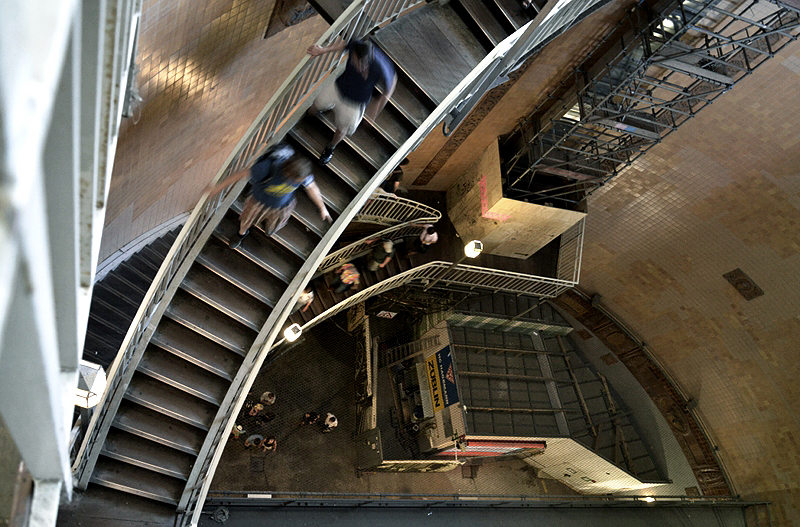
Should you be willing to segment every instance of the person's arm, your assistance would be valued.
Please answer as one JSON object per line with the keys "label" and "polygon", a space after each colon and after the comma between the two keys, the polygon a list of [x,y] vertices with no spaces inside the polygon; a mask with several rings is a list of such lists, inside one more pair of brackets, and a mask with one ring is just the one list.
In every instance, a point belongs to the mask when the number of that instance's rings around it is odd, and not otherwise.
{"label": "person's arm", "polygon": [[250,169],[244,169],[233,174],[229,177],[215,185],[209,184],[204,191],[204,193],[209,193],[210,196],[213,196],[220,192],[225,188],[234,184],[250,175]]}
{"label": "person's arm", "polygon": [[386,85],[386,90],[378,97],[373,99],[369,104],[365,112],[366,115],[369,119],[374,120],[384,107],[391,97],[396,86],[397,80],[397,73],[393,70],[387,70],[388,77],[384,74],[384,82]]}
{"label": "person's arm", "polygon": [[390,252],[390,254],[386,256],[385,260],[379,266],[380,268],[384,268],[389,262],[391,259],[392,254]]}
{"label": "person's arm", "polygon": [[347,46],[347,41],[341,40],[328,46],[320,46],[315,44],[310,46],[307,49],[307,53],[313,57],[315,57],[326,53],[343,51]]}
{"label": "person's arm", "polygon": [[301,312],[306,312],[312,303],[313,301],[313,297],[309,299],[301,310]]}
{"label": "person's arm", "polygon": [[304,188],[305,189],[309,197],[319,210],[321,217],[323,221],[332,221],[331,217],[325,205],[319,189],[315,182],[313,182]]}

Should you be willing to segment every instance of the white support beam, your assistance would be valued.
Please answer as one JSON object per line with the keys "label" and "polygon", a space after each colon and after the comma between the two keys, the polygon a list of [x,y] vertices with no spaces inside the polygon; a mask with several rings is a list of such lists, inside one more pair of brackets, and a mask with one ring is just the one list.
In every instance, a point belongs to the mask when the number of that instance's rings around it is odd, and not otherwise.
{"label": "white support beam", "polygon": [[[88,288],[82,288],[79,279],[79,192],[80,88],[81,77],[80,66],[80,17],[78,13],[67,51],[44,150],[44,182],[54,298],[61,370],[76,371],[82,350],[89,304]],[[79,306],[85,306],[85,314]]]}
{"label": "white support beam", "polygon": [[[38,283],[40,271],[25,261],[23,251],[13,278],[12,298],[0,344],[3,350],[0,360],[0,411],[7,428],[30,472],[35,479],[70,481],[67,438],[70,430],[64,419],[64,389],[61,376],[49,284]],[[43,265],[50,266],[45,258]]]}
{"label": "white support beam", "polygon": [[33,497],[31,507],[31,515],[27,527],[54,527],[56,523],[61,488],[62,484],[61,481],[52,481],[34,480]]}

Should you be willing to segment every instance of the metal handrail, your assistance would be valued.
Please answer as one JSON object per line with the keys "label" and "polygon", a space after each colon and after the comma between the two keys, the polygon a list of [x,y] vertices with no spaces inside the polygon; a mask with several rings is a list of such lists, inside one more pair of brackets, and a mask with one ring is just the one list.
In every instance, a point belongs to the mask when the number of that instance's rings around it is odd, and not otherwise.
{"label": "metal handrail", "polygon": [[371,251],[374,241],[382,239],[388,239],[394,242],[405,237],[417,237],[423,232],[423,227],[419,225],[417,221],[410,221],[384,229],[369,236],[352,243],[326,256],[315,273],[315,277],[330,271],[344,263],[351,261]]}
{"label": "metal handrail", "polygon": [[[187,512],[185,520],[197,525],[201,509],[197,505],[207,494],[213,474],[222,452],[220,444],[230,428],[230,423],[243,405],[246,394],[299,295],[335,241],[377,188],[409,153],[462,101],[472,93],[489,66],[510,51],[519,56],[522,51],[533,49],[533,45],[555,35],[555,30],[549,29],[544,37],[536,32],[524,33],[530,24],[511,35],[486,56],[457,86],[399,149],[375,174],[345,209],[309,256],[274,307],[272,313],[253,344],[222,403],[200,451],[178,508]],[[220,220],[247,183],[243,180],[215,196],[203,195],[173,245],[145,297],[109,371],[109,384],[101,399],[73,468],[77,486],[85,488],[119,404],[149,341],[170,300],[198,254]],[[269,146],[281,139],[302,116],[302,112],[311,104],[311,95],[321,82],[341,67],[342,54],[327,54],[312,61],[305,56],[252,124],[212,182],[219,182],[248,165]],[[326,45],[340,38],[359,37],[421,4],[423,0],[355,0],[319,40],[319,45]],[[553,280],[550,288],[572,287],[564,281]],[[422,271],[434,273],[439,270],[428,264]],[[589,0],[590,7],[607,0]],[[460,283],[454,276],[443,283]],[[523,33],[529,36],[520,42]]]}
{"label": "metal handrail", "polygon": [[[80,488],[86,488],[113,418],[136,368],[153,333],[172,296],[194,260],[221,218],[245,186],[246,181],[242,181],[215,196],[203,195],[173,244],[142,302],[114,361],[107,374],[108,382],[73,466],[74,484]],[[247,166],[270,145],[281,139],[302,116],[302,112],[311,102],[311,93],[342,64],[343,54],[329,54],[313,60],[306,55],[276,92],[239,142],[213,180],[215,184]],[[419,4],[423,0],[355,0],[317,42],[326,46],[340,38],[362,37],[374,28]]]}
{"label": "metal handrail", "polygon": [[387,225],[412,221],[430,223],[434,223],[441,218],[441,212],[433,207],[405,198],[386,193],[374,195],[355,216],[353,221],[357,222]]}
{"label": "metal handrail", "polygon": [[[451,262],[434,261],[411,269],[386,279],[347,298],[316,316],[301,327],[304,331],[354,305],[391,289],[414,282],[423,285],[436,281],[444,285],[454,285],[467,287],[471,289],[483,289],[491,291],[502,291],[546,298],[553,298],[578,284],[574,282],[546,277],[460,264],[454,266]],[[283,343],[283,339],[274,343],[273,348]]]}
{"label": "metal handrail", "polygon": [[575,284],[579,283],[585,228],[585,222],[586,218],[584,217],[561,235],[556,276],[559,279],[569,281]]}
{"label": "metal handrail", "polygon": [[[471,83],[460,93],[460,98],[448,111],[442,133],[449,136],[462,122],[484,95],[499,84],[508,80],[508,75],[551,40],[611,0],[558,0],[552,8],[542,16],[541,14],[500,43],[480,64],[486,64],[473,76],[477,68],[468,77],[472,77]],[[537,24],[540,15],[543,19]],[[486,58],[492,57],[487,63]]]}
{"label": "metal handrail", "polygon": [[425,507],[435,506],[444,503],[465,507],[480,506],[483,502],[508,506],[518,503],[528,507],[541,502],[545,507],[575,507],[584,504],[594,504],[608,509],[609,504],[632,503],[650,504],[656,502],[667,504],[688,504],[699,506],[729,504],[735,506],[764,505],[770,503],[765,501],[746,501],[737,495],[715,496],[661,495],[610,495],[496,494],[480,494],[466,493],[444,494],[411,494],[368,492],[296,492],[267,489],[254,495],[252,491],[240,491],[230,490],[213,492],[208,499],[221,500],[230,505],[255,504],[261,505],[282,504],[288,505],[295,500],[299,503],[312,503],[316,505],[331,505],[333,501],[342,505],[347,499],[356,500],[356,505],[378,502],[382,504],[394,503],[399,504],[416,502]]}

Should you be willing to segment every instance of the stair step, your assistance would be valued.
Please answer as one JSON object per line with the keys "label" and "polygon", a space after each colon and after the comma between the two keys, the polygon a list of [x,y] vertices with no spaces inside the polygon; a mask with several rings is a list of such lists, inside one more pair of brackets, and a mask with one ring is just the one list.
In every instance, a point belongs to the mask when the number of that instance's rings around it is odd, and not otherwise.
{"label": "stair step", "polygon": [[103,280],[95,285],[92,295],[93,300],[98,299],[116,307],[127,314],[132,311],[135,316],[135,314],[146,292],[132,286],[126,281],[120,279],[112,272],[106,276]]}
{"label": "stair step", "polygon": [[[302,260],[307,259],[318,243],[320,238],[306,230],[296,219],[290,219],[290,221],[282,228],[273,234],[271,238],[280,244],[286,249]],[[257,231],[256,236],[261,235],[262,231]]]}
{"label": "stair step", "polygon": [[155,276],[161,263],[156,263],[159,259],[158,255],[152,254],[152,253],[146,245],[138,252],[133,255],[123,263],[132,269],[149,278]]}
{"label": "stair step", "polygon": [[238,353],[244,355],[250,347],[256,336],[255,332],[204,302],[184,291],[179,289],[174,295],[166,312],[167,317],[180,322],[193,330]]}
{"label": "stair step", "polygon": [[[298,271],[304,258],[298,258],[296,254],[285,249],[282,244],[265,236],[261,230],[252,230],[237,249],[233,250],[228,247],[227,242],[238,234],[238,215],[233,211],[229,211],[217,227],[214,234],[226,242],[222,245],[214,245],[214,256],[218,259],[226,259],[233,254],[240,253],[285,283],[290,282]],[[234,267],[229,270],[234,273],[234,277],[241,275]]]}
{"label": "stair step", "polygon": [[132,285],[137,288],[142,292],[142,298],[150,287],[154,275],[145,274],[128,264],[128,262],[122,262],[114,271],[115,275],[125,280]]}
{"label": "stair step", "polygon": [[95,469],[92,475],[91,482],[125,492],[177,506],[184,488],[184,481],[166,476],[109,458],[101,457],[97,462]]}
{"label": "stair step", "polygon": [[111,428],[102,449],[101,454],[119,461],[155,472],[183,480],[187,479],[194,461],[195,457],[130,433],[117,429]]}
{"label": "stair step", "polygon": [[163,236],[154,241],[150,246],[159,253],[165,256],[171,248],[176,238],[182,227],[177,227]]}
{"label": "stair step", "polygon": [[[344,142],[351,147],[354,151],[368,162],[376,169],[382,166],[393,153],[395,149],[373,128],[369,125],[366,126],[360,125],[354,134],[345,138]],[[335,130],[335,125],[333,121],[333,115],[327,111],[316,116],[317,119],[324,124],[331,136]]]}
{"label": "stair step", "polygon": [[411,80],[410,86],[419,87],[426,97],[437,104],[445,99],[452,90],[482,59],[491,48],[488,42],[480,42],[474,32],[467,28],[464,22],[465,18],[459,17],[455,10],[461,8],[456,3],[447,6],[427,5],[383,28],[377,32],[374,38],[395,64],[397,69]]}
{"label": "stair step", "polygon": [[365,118],[364,121],[396,150],[409,138],[416,128],[398,109],[390,104],[387,104],[374,120]]}
{"label": "stair step", "polygon": [[[244,254],[231,250],[219,239],[215,237],[207,242],[197,261],[231,283],[247,292],[271,307],[282,294],[290,278],[289,276],[284,277],[283,273],[287,272],[285,263],[276,257],[269,262],[272,267],[266,269],[249,259]],[[241,250],[248,241],[247,237],[242,244]]]}
{"label": "stair step", "polygon": [[155,276],[155,275],[166,257],[166,252],[162,253],[159,249],[151,244],[144,247],[129,260],[138,270],[149,275]]}
{"label": "stair step", "polygon": [[99,298],[95,298],[92,303],[90,311],[90,318],[103,321],[108,325],[117,328],[121,331],[127,331],[134,317],[121,311],[113,304],[107,303]]}
{"label": "stair step", "polygon": [[217,406],[220,405],[230,385],[226,380],[169,352],[151,344],[147,348],[137,370],[142,372],[158,380]]}
{"label": "stair step", "polygon": [[[435,109],[436,105],[403,71],[398,68],[398,80],[396,84],[395,90],[390,99],[388,105],[391,105],[398,111],[416,128],[420,126],[428,116]],[[379,92],[383,93],[384,89],[381,85],[376,87]]]}
{"label": "stair step", "polygon": [[125,431],[170,447],[192,455],[198,455],[205,437],[205,433],[199,429],[168,417],[126,400],[122,400],[114,420],[113,426]]}
{"label": "stair step", "polygon": [[204,430],[208,430],[217,409],[210,404],[197,398],[145,375],[137,372],[133,377],[125,394],[125,398],[150,409]]}
{"label": "stair step", "polygon": [[99,317],[92,315],[90,311],[89,323],[96,334],[103,337],[107,341],[121,344],[128,330],[128,326],[119,327],[108,321]]}
{"label": "stair step", "polygon": [[105,276],[98,285],[102,284],[103,288],[101,291],[106,289],[119,292],[121,296],[140,299],[144,297],[149,287],[149,283],[145,284],[137,274],[136,276],[137,282],[133,283],[125,278],[116,270]]}
{"label": "stair step", "polygon": [[495,47],[506,38],[508,34],[486,4],[481,0],[456,0],[467,14],[480,32],[478,36],[485,38],[491,43],[491,48]]}
{"label": "stair step", "polygon": [[182,288],[243,324],[258,332],[266,321],[271,308],[244,291],[236,287],[232,287],[231,283],[212,271],[200,265],[194,265],[181,283]]}
{"label": "stair step", "polygon": [[150,342],[176,355],[231,382],[242,361],[242,356],[206,338],[183,325],[168,318],[163,317]]}
{"label": "stair step", "polygon": [[[334,173],[354,190],[360,190],[369,180],[374,173],[375,167],[365,163],[363,159],[355,153],[346,145],[339,144],[332,160],[326,167]],[[332,137],[328,129],[317,119],[306,116],[288,133],[311,156],[317,157],[327,145]]]}
{"label": "stair step", "polygon": [[114,343],[109,341],[105,335],[102,336],[95,334],[90,322],[86,335],[83,353],[83,358],[99,364],[107,369],[113,361],[117,354],[122,341]]}

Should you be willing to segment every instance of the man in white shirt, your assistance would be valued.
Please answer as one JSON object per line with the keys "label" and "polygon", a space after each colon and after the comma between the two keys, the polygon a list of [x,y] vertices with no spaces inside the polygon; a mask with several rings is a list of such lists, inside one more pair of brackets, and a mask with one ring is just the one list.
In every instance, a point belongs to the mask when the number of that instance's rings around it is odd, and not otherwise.
{"label": "man in white shirt", "polygon": [[414,240],[413,245],[413,251],[417,253],[424,254],[429,250],[429,246],[437,242],[438,240],[438,234],[435,225],[429,224],[425,224],[419,237]]}
{"label": "man in white shirt", "polygon": [[324,422],[324,428],[322,432],[327,433],[331,432],[334,428],[338,426],[338,421],[334,414],[328,412],[326,418]]}

